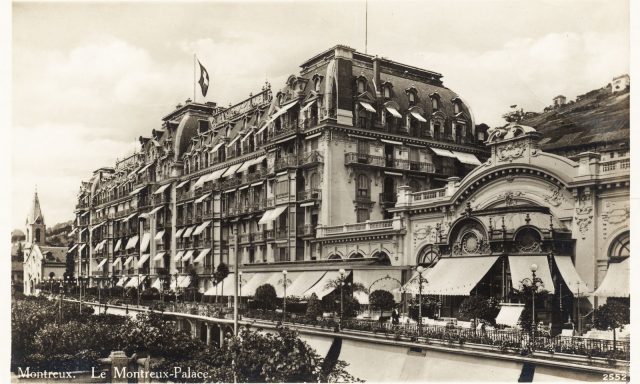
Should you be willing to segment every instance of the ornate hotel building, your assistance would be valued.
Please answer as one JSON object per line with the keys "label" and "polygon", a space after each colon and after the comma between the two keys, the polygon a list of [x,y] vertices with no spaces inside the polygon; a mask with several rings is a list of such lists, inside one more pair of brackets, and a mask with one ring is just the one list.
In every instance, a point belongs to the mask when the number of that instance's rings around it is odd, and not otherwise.
{"label": "ornate hotel building", "polygon": [[[617,164],[610,170],[597,153],[578,154],[573,160],[544,152],[540,134],[525,124],[488,132],[485,124],[476,125],[470,107],[456,93],[445,87],[438,73],[363,54],[344,46],[336,46],[302,63],[299,75],[291,75],[283,88],[274,94],[268,84],[258,93],[226,109],[211,102],[179,104],[148,137],[140,137],[140,151],[110,167],[97,169],[90,180],[81,184],[76,211],[75,251],[79,274],[91,277],[92,284],[182,289],[197,283],[200,292],[233,294],[233,275],[218,284],[212,274],[221,262],[230,265],[232,274],[236,256],[242,273],[240,295],[251,296],[259,285],[270,282],[282,297],[282,270],[287,270],[287,296],[326,295],[326,281],[336,278],[343,267],[353,280],[373,289],[389,289],[399,298],[400,287],[410,281],[416,264],[434,267],[432,294],[448,296],[469,295],[476,285],[491,280],[489,293],[505,298],[526,262],[546,260],[545,278],[572,292],[578,278],[592,292],[605,278],[612,239],[628,226],[629,170]],[[445,280],[456,282],[455,293]]]}

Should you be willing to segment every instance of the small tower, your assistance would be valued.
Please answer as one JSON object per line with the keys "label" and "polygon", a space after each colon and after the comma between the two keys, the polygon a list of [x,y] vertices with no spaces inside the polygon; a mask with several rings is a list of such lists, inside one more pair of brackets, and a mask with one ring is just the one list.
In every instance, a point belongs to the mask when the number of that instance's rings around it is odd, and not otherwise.
{"label": "small tower", "polygon": [[26,220],[26,243],[35,244],[43,245],[45,242],[46,227],[43,214],[42,213],[36,188],[32,205],[28,216]]}

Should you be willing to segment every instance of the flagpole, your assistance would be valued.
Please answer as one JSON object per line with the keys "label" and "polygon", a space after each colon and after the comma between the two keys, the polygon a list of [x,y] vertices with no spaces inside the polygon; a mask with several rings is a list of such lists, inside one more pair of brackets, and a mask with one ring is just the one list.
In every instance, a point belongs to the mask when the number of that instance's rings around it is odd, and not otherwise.
{"label": "flagpole", "polygon": [[368,2],[369,1],[365,0],[365,54],[367,54],[368,32]]}
{"label": "flagpole", "polygon": [[196,101],[196,55],[194,52],[193,59],[193,90],[194,100],[193,98],[194,104]]}

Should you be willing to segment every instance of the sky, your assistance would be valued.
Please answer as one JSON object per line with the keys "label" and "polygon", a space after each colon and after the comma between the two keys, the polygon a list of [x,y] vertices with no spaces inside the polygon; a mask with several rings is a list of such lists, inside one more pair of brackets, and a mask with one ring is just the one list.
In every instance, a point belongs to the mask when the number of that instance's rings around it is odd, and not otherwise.
{"label": "sky", "polygon": [[[160,127],[162,117],[193,95],[193,58],[194,52],[210,74],[210,89],[205,100],[199,94],[197,101],[214,101],[221,105],[234,103],[260,90],[266,80],[279,89],[289,75],[297,73],[301,62],[339,43],[365,51],[365,0],[345,2],[229,2],[55,3],[19,2],[12,5],[11,180],[11,226],[23,229],[36,185],[47,225],[72,219],[80,182],[89,179],[96,168],[110,165],[135,150],[138,137]],[[541,111],[555,95],[575,96],[606,85],[615,76],[629,72],[629,3],[618,0],[585,1],[514,0],[368,1],[368,53],[441,73],[445,84],[471,105],[476,122],[493,126],[505,124],[501,117],[514,103],[526,110]]]}

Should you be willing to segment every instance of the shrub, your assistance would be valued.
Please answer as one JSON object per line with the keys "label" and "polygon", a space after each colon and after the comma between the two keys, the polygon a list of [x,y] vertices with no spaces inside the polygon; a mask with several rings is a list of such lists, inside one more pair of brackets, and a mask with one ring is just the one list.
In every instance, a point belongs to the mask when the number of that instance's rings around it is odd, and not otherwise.
{"label": "shrub", "polygon": [[255,294],[254,298],[259,308],[266,310],[271,310],[275,309],[278,301],[277,295],[275,289],[271,284],[265,284],[258,287]]}

